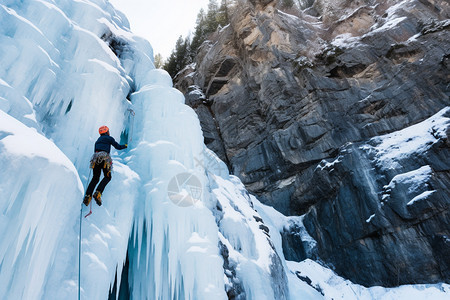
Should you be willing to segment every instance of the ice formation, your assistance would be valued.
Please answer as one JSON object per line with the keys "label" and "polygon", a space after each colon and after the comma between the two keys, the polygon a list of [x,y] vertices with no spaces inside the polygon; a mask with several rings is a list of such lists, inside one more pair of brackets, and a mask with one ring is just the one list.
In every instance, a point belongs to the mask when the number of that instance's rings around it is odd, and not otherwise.
{"label": "ice formation", "polygon": [[[329,278],[339,278],[313,262],[293,263],[284,260],[279,232],[289,220],[249,195],[238,178],[230,175],[224,163],[205,147],[198,119],[194,111],[184,104],[184,96],[173,87],[170,75],[154,68],[152,48],[148,42],[130,33],[128,20],[105,0],[34,0],[20,1],[4,0],[0,7],[0,209],[0,293],[6,299],[77,299],[79,273],[81,299],[105,299],[109,296],[136,299],[226,299],[232,295],[239,299],[286,299],[334,297],[342,282],[334,291]],[[90,175],[88,164],[97,135],[96,129],[105,123],[110,127],[112,136],[130,144],[128,150],[113,154],[114,166],[113,178],[103,194],[104,206],[93,208],[94,214],[85,219],[86,207],[80,207],[85,187]],[[184,172],[196,177],[199,183],[196,201],[186,207],[175,205],[169,197],[168,186],[173,178]],[[325,293],[299,279],[298,272],[325,274],[327,282]],[[440,290],[435,286],[425,290],[438,298],[448,292],[448,285],[442,285]],[[80,219],[82,228],[81,241],[81,269],[77,269]],[[407,295],[421,292],[412,286]],[[360,294],[371,295],[358,286]]]}

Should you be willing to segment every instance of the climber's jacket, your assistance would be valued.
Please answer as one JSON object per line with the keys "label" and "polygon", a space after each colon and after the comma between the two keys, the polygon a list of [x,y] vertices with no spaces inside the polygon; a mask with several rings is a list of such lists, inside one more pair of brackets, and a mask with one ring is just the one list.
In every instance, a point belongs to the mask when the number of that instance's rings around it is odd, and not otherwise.
{"label": "climber's jacket", "polygon": [[115,147],[118,151],[119,150],[127,148],[127,145],[121,145],[116,142],[114,138],[107,133],[101,135],[98,139],[95,144],[95,152],[92,157],[90,163],[90,167],[93,168],[98,165],[105,169],[109,172],[112,170],[112,160],[109,154],[110,153],[111,145]]}
{"label": "climber's jacket", "polygon": [[103,151],[109,154],[110,153],[111,145],[115,147],[118,150],[124,149],[128,147],[125,145],[121,145],[116,142],[114,138],[106,134],[102,134],[98,139],[95,144],[95,152],[99,152]]}

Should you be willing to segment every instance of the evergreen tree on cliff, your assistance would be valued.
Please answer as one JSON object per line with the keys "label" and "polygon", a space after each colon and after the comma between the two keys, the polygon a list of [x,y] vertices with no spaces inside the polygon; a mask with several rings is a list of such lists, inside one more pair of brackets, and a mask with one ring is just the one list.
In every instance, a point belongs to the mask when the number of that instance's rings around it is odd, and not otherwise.
{"label": "evergreen tree on cliff", "polygon": [[199,48],[204,41],[208,39],[208,36],[212,33],[216,31],[219,26],[223,27],[229,23],[228,5],[227,0],[222,0],[220,7],[216,0],[210,0],[208,6],[208,10],[206,14],[202,8],[197,16],[197,18],[195,30],[191,45],[191,56],[193,61],[197,53]]}
{"label": "evergreen tree on cliff", "polygon": [[192,41],[191,43],[189,37],[183,40],[181,35],[177,41],[176,45],[169,58],[164,65],[163,68],[173,77],[187,65],[193,61],[194,61],[200,47],[205,40],[207,40],[210,34],[215,32],[218,27],[223,27],[229,23],[229,17],[227,5],[227,0],[222,0],[220,7],[216,0],[210,0],[208,6],[207,14],[202,8],[197,15],[196,25]]}
{"label": "evergreen tree on cliff", "polygon": [[205,13],[203,9],[201,9],[198,14],[197,17],[195,30],[193,38],[191,44],[191,52],[192,58],[194,58],[198,51],[198,49],[203,42],[206,38],[206,17]]}
{"label": "evergreen tree on cliff", "polygon": [[188,64],[191,62],[190,55],[189,56],[190,50],[190,42],[188,36],[185,40],[181,35],[177,40],[175,48],[172,52],[169,58],[164,65],[164,69],[170,74],[172,78]]}
{"label": "evergreen tree on cliff", "polygon": [[229,22],[228,3],[228,1],[226,0],[222,0],[222,1],[217,13],[217,18],[218,24],[222,27],[223,27],[230,23]]}

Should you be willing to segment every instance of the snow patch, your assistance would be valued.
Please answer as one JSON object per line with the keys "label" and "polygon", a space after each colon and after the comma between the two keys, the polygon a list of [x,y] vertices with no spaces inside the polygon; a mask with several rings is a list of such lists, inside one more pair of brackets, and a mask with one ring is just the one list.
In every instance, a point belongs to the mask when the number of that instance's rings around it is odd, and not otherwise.
{"label": "snow patch", "polygon": [[360,148],[370,151],[374,151],[377,163],[382,169],[396,169],[400,166],[398,161],[405,159],[416,153],[425,153],[435,143],[439,140],[446,137],[446,131],[450,124],[450,118],[444,116],[450,112],[450,107],[446,107],[433,116],[424,121],[406,128],[402,130],[398,131],[371,139],[370,144],[375,146],[365,145]]}
{"label": "snow patch", "polygon": [[338,35],[332,40],[331,44],[337,47],[345,49],[348,48],[355,48],[360,42],[361,38],[359,37],[353,37],[352,34],[348,33],[345,33]]}
{"label": "snow patch", "polygon": [[410,201],[407,204],[407,206],[413,205],[415,203],[420,201],[425,200],[435,192],[437,192],[434,190],[432,191],[426,191],[420,194],[415,197]]}
{"label": "snow patch", "polygon": [[[386,22],[380,27],[372,27],[370,33],[371,34],[382,32],[385,32],[391,29],[396,27],[398,24],[407,19],[406,17],[396,17],[398,18],[394,18],[390,19]],[[376,25],[373,26],[377,26],[377,23]]]}
{"label": "snow patch", "polygon": [[334,165],[340,163],[342,160],[342,156],[338,156],[334,161],[330,162],[326,161],[328,160],[323,160],[317,165],[316,170],[319,169],[322,171],[325,169],[330,171],[333,169]]}
{"label": "snow patch", "polygon": [[370,223],[371,221],[375,216],[375,214],[373,214],[367,219],[366,220],[365,222],[367,223]]}
{"label": "snow patch", "polygon": [[311,260],[309,259],[298,263],[290,261],[286,262],[291,274],[292,280],[297,280],[297,286],[304,285],[299,289],[305,293],[305,285],[313,288],[317,291],[316,298],[311,298],[311,295],[307,295],[305,299],[316,299],[321,298],[329,300],[333,299],[364,300],[376,299],[397,300],[424,299],[437,299],[441,300],[448,299],[448,293],[450,293],[450,285],[444,283],[440,284],[428,284],[406,285],[395,288],[385,288],[380,286],[376,286],[368,288],[351,282],[340,277],[331,270],[326,268]]}
{"label": "snow patch", "polygon": [[415,170],[405,173],[396,175],[390,182],[387,186],[383,187],[386,189],[393,189],[399,184],[404,184],[408,185],[408,193],[410,194],[415,193],[421,188],[430,180],[432,173],[431,167],[427,165]]}

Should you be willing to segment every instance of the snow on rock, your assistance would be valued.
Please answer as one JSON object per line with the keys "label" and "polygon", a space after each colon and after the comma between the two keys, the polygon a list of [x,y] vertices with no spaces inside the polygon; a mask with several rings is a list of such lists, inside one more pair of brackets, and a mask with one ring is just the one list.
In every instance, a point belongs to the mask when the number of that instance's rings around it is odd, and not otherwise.
{"label": "snow on rock", "polygon": [[407,192],[409,194],[417,194],[429,181],[432,175],[432,171],[431,167],[427,165],[415,170],[405,173],[396,175],[384,189],[389,190],[395,189],[399,185],[405,185],[408,187]]}
{"label": "snow on rock", "polygon": [[[406,159],[415,153],[424,153],[435,143],[441,138],[445,137],[445,133],[450,123],[450,118],[445,116],[450,112],[450,107],[446,107],[430,118],[422,122],[393,133],[373,138],[370,143],[375,146],[371,149],[375,152],[377,163],[382,169],[395,169],[399,167],[398,160]],[[369,149],[366,145],[364,149]]]}
{"label": "snow on rock", "polygon": [[342,33],[344,34],[337,35],[331,43],[333,45],[337,47],[343,48],[347,48],[356,47],[360,42],[361,38],[359,37],[354,37],[349,33]]}
{"label": "snow on rock", "polygon": [[[450,107],[446,107],[433,116],[417,124],[398,131],[371,139],[367,145],[360,146],[364,150],[373,155],[376,166],[388,174],[387,178],[391,177],[389,184],[384,186],[381,196],[381,200],[382,204],[397,199],[397,204],[391,203],[394,206],[397,213],[405,217],[410,216],[410,212],[413,207],[423,200],[429,199],[434,193],[434,187],[433,183],[435,172],[430,165],[417,166],[413,165],[405,168],[407,162],[413,158],[424,156],[433,145],[445,139],[450,122],[448,115],[450,111]],[[415,166],[417,169],[410,170]]]}
{"label": "snow on rock", "polygon": [[437,191],[433,190],[431,191],[426,191],[416,196],[410,201],[407,203],[408,207],[409,205],[413,205],[415,203],[426,199],[435,192]]}
{"label": "snow on rock", "polygon": [[224,257],[231,275],[228,276],[229,283],[227,290],[236,289],[236,285],[243,288],[243,297],[255,299],[289,299],[287,280],[282,261],[271,239],[271,233],[269,229],[264,223],[261,217],[252,207],[256,198],[248,194],[240,180],[236,176],[223,177],[211,175],[210,180],[213,198],[217,199],[217,210],[216,217],[220,232],[221,242],[226,249]]}
{"label": "snow on rock", "polygon": [[367,220],[366,218],[366,223],[370,223],[372,220],[376,215],[377,214],[372,214]]}
{"label": "snow on rock", "polygon": [[[302,216],[298,217],[287,217],[254,199],[255,207],[264,220],[265,224],[270,228],[270,234],[275,246],[282,257],[289,284],[290,299],[353,299],[357,300],[372,299],[384,299],[389,300],[406,299],[447,299],[450,291],[450,285],[444,283],[440,284],[426,284],[406,285],[395,288],[385,288],[380,286],[376,286],[368,288],[354,283],[341,277],[331,270],[310,259],[306,259],[300,262],[284,260],[280,232],[287,228],[291,227],[290,223],[295,222],[300,226],[304,228],[302,224]],[[305,230],[302,236],[302,241],[311,241],[311,248],[315,246],[314,240],[309,236]]]}
{"label": "snow on rock", "polygon": [[343,299],[347,300],[376,299],[394,300],[425,299],[437,299],[442,300],[447,299],[450,291],[450,285],[444,283],[440,284],[429,284],[406,285],[396,288],[386,288],[378,286],[368,288],[351,282],[340,277],[332,271],[309,259],[298,263],[297,262],[287,261],[287,264],[291,272],[294,273],[298,280],[315,289],[315,290],[324,297],[310,298],[313,299]]}

